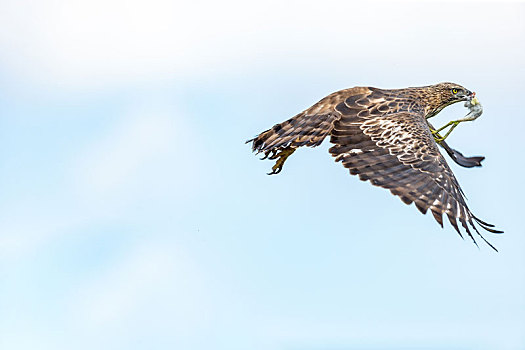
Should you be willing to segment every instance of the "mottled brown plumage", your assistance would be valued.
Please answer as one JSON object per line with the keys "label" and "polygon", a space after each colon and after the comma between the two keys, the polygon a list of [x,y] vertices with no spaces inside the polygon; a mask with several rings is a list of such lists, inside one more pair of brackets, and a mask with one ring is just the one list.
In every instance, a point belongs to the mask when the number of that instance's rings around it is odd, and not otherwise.
{"label": "mottled brown plumage", "polygon": [[[339,91],[329,95],[311,107],[283,123],[278,124],[249,141],[256,153],[262,152],[271,159],[278,159],[271,174],[279,173],[287,157],[297,148],[303,146],[319,146],[328,135],[334,146],[328,151],[354,175],[358,175],[360,179],[389,190],[408,204],[414,203],[424,215],[429,209],[438,223],[443,226],[443,213],[447,216],[452,225],[461,236],[458,221],[475,243],[471,228],[493,248],[483,237],[475,226],[475,222],[485,230],[495,233],[500,233],[494,226],[475,217],[466,204],[464,195],[454,175],[439,150],[426,120],[439,113],[444,107],[457,102],[470,100],[475,95],[461,86],[449,82],[424,87],[388,90],[366,87],[356,87]],[[442,145],[457,163],[464,166],[479,166],[482,157],[467,158],[444,143]]]}

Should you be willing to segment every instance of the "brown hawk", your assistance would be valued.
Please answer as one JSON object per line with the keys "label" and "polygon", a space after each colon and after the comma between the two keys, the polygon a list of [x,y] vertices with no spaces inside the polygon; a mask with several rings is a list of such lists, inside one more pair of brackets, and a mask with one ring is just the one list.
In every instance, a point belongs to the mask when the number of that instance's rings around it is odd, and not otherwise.
{"label": "brown hawk", "polygon": [[285,160],[300,146],[316,147],[329,135],[334,146],[329,149],[330,154],[354,175],[359,175],[360,179],[389,190],[407,204],[413,203],[425,215],[429,208],[437,222],[443,227],[443,213],[447,216],[452,226],[463,237],[457,223],[458,220],[471,239],[477,244],[469,226],[490,246],[497,251],[480,233],[473,222],[491,233],[503,233],[472,214],[466,203],[464,194],[452,171],[437,147],[438,142],[456,162],[465,167],[479,166],[484,157],[465,157],[459,152],[449,147],[426,119],[437,115],[444,107],[460,101],[471,101],[476,94],[459,85],[452,83],[442,83],[430,86],[389,90],[370,87],[355,87],[332,93],[301,113],[286,121],[275,125],[247,142],[252,142],[252,150],[258,153],[263,152],[266,158],[277,160],[270,174],[280,173]]}

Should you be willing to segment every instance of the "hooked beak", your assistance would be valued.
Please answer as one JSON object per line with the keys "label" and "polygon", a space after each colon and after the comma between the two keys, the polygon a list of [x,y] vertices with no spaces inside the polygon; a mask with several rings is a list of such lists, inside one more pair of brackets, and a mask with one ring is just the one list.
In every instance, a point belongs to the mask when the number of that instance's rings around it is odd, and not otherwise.
{"label": "hooked beak", "polygon": [[476,93],[474,92],[468,91],[467,89],[467,100],[470,101],[474,98],[475,98]]}

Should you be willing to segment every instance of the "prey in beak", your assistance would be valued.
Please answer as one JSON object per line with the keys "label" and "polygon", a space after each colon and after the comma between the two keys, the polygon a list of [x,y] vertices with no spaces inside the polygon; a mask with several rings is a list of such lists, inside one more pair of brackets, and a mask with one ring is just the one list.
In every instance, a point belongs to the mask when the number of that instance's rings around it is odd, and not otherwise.
{"label": "prey in beak", "polygon": [[[467,106],[470,110],[472,106],[479,105],[480,105],[480,103],[476,96],[475,98],[476,93],[474,92],[473,92],[467,97],[469,97],[466,104],[465,105],[466,108]],[[476,118],[480,116],[482,114],[480,113],[479,114]],[[469,101],[470,103],[470,104],[468,103]]]}
{"label": "prey in beak", "polygon": [[[476,93],[468,91],[467,95],[467,99],[464,106],[468,108],[469,112],[464,118],[450,122],[444,126],[436,130],[430,130],[434,136],[435,141],[439,144],[444,141],[457,126],[462,122],[468,121],[472,121],[478,118],[483,112],[483,108],[476,96],[475,98]],[[443,137],[438,133],[447,128],[447,127],[451,127],[450,128]]]}

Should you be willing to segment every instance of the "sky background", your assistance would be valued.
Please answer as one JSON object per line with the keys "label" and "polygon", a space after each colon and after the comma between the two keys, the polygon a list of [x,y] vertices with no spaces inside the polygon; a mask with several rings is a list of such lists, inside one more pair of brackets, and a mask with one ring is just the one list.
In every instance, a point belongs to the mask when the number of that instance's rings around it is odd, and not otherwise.
{"label": "sky background", "polygon": [[[0,349],[281,349],[285,350],[468,349],[524,350],[525,346],[525,230],[523,226],[523,155],[525,56],[525,2],[407,2],[399,3],[332,1],[195,2],[91,0],[55,1],[1,0],[0,9]],[[328,154],[329,143],[294,153],[279,176],[266,176],[273,163],[258,160],[244,141],[305,109],[332,91],[359,85],[392,88],[427,85],[444,81],[455,81],[476,92],[485,109],[481,119],[457,127],[448,142],[466,155],[486,155],[482,168],[465,169],[449,162],[464,190],[474,214],[506,231],[504,235],[485,235],[501,251],[497,254],[482,242],[479,249],[467,239],[462,241],[447,222],[442,230],[430,215],[424,216],[389,193],[353,177]],[[433,122],[438,126],[467,114],[459,103],[446,109]]]}

